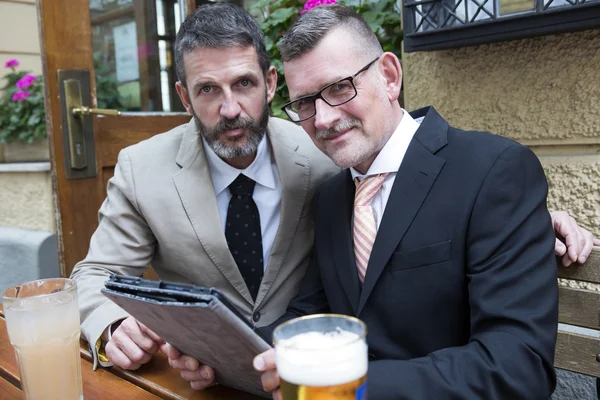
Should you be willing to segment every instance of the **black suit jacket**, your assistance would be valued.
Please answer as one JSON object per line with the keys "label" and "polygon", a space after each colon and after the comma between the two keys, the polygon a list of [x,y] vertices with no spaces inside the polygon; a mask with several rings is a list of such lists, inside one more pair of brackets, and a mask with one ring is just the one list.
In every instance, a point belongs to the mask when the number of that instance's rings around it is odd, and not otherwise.
{"label": "black suit jacket", "polygon": [[368,399],[548,399],[555,386],[553,363],[557,326],[557,288],[553,230],[546,206],[547,185],[543,170],[537,158],[529,149],[505,138],[481,132],[466,132],[451,127],[431,107],[411,114],[415,118],[426,115],[408,148],[395,180],[372,251],[363,287],[359,283],[353,253],[351,221],[355,188],[348,170],[343,171],[322,186],[315,197],[315,245],[313,262],[286,314],[271,327],[295,316],[324,312],[340,313],[358,317],[367,323],[369,351]]}

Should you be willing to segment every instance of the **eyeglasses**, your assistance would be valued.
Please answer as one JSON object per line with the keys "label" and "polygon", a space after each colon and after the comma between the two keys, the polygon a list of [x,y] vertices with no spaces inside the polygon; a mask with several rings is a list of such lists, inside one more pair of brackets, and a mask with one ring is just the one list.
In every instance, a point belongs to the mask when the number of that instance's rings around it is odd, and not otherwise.
{"label": "eyeglasses", "polygon": [[316,110],[315,103],[317,99],[321,99],[330,106],[335,107],[347,103],[357,96],[357,90],[354,84],[354,78],[371,67],[381,57],[377,57],[366,65],[353,75],[334,82],[325,87],[317,93],[313,95],[304,96],[286,104],[281,108],[293,122],[301,122],[311,118],[316,115]]}

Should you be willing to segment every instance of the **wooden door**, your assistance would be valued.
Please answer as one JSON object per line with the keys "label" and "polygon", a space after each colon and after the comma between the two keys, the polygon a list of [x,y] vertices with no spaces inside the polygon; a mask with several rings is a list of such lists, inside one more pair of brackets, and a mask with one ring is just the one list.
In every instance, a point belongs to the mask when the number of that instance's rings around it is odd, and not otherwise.
{"label": "wooden door", "polygon": [[[178,25],[186,14],[196,6],[194,0],[38,0],[38,8],[46,95],[47,127],[49,136],[61,275],[69,276],[75,264],[86,256],[91,236],[98,224],[97,212],[106,195],[107,182],[113,174],[118,152],[123,148],[187,122],[190,117],[185,114],[175,91],[174,57],[170,51]],[[65,171],[67,155],[64,145],[61,96],[57,74],[58,70],[87,70],[90,74],[91,107],[122,109],[123,116],[91,116],[95,151],[96,176],[80,179],[69,179]]]}

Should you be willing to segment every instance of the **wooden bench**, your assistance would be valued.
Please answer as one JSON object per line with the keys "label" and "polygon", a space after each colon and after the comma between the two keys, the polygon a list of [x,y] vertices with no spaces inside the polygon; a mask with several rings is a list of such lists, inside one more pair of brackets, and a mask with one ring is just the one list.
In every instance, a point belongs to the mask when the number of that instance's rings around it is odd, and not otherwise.
{"label": "wooden bench", "polygon": [[[569,332],[559,330],[557,340],[555,355],[555,367],[600,378],[600,337],[600,333],[595,336]],[[600,292],[591,290],[559,286],[559,322],[565,324],[596,330],[600,330]],[[567,267],[560,267],[558,273],[559,278],[600,284],[600,247],[595,247],[585,265],[578,264]]]}

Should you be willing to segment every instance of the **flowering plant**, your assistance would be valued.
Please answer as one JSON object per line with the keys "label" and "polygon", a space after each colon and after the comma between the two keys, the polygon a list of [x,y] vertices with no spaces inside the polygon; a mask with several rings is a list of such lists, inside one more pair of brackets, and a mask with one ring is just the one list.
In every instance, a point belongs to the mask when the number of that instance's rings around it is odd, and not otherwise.
{"label": "flowering plant", "polygon": [[303,10],[300,11],[300,14],[303,14],[313,8],[320,5],[327,4],[332,4],[336,3],[336,0],[307,0],[304,6]]}
{"label": "flowering plant", "polygon": [[20,63],[15,59],[8,60],[4,67],[10,70],[4,77],[6,84],[0,91],[0,143],[5,143],[13,141],[19,141],[31,143],[37,139],[46,138],[46,133],[43,84],[41,76],[32,74],[26,71],[16,71]]}

